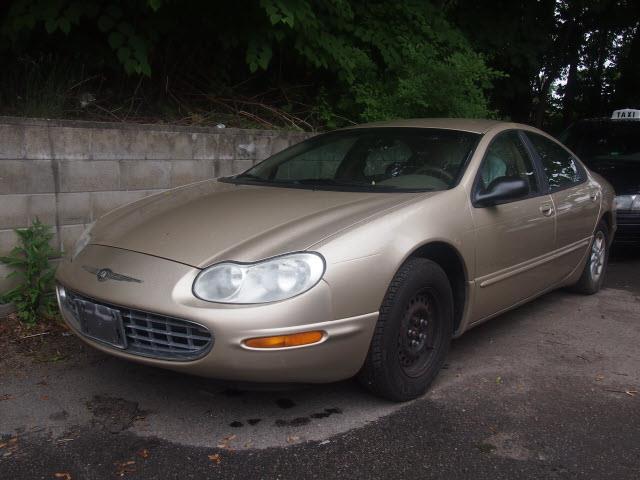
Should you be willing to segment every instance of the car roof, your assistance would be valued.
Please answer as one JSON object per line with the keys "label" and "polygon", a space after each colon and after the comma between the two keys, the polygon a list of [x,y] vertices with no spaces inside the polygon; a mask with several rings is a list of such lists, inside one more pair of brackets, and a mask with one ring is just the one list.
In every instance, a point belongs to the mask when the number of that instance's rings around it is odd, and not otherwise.
{"label": "car roof", "polygon": [[423,118],[419,119],[406,119],[360,124],[347,129],[358,128],[402,127],[421,128],[435,128],[457,130],[481,134],[500,124],[513,125],[512,123],[485,119],[447,118]]}

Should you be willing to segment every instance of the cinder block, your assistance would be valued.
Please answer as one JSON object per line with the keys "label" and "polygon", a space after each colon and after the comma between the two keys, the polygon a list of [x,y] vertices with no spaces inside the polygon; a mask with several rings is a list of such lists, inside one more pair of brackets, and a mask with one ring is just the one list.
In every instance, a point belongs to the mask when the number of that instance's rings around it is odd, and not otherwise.
{"label": "cinder block", "polygon": [[271,141],[271,156],[287,148],[292,144],[288,136],[284,133],[273,137]]}
{"label": "cinder block", "polygon": [[[0,230],[0,256],[7,255],[10,253],[13,248],[19,244],[19,238],[14,229],[4,229]],[[55,226],[49,225],[53,234],[53,237],[50,244],[52,248],[57,249],[58,247],[58,239],[57,230]],[[20,229],[25,227],[16,227],[16,229]]]}
{"label": "cinder block", "polygon": [[49,135],[48,127],[38,126],[25,126],[25,158],[30,159],[54,159],[52,142]]}
{"label": "cinder block", "polygon": [[154,189],[170,187],[171,165],[172,162],[160,160],[123,160],[120,167],[121,181],[121,187],[125,190]]}
{"label": "cinder block", "polygon": [[18,244],[18,237],[13,229],[5,229],[0,231],[0,256],[4,256],[9,254],[14,247]]}
{"label": "cinder block", "polygon": [[214,174],[214,161],[210,160],[185,160],[172,162],[171,169],[171,187],[174,187],[183,185],[206,179],[213,178]]}
{"label": "cinder block", "polygon": [[251,135],[235,135],[235,148],[234,159],[255,159],[257,154],[256,137]]}
{"label": "cinder block", "polygon": [[148,136],[147,132],[133,129],[104,129],[93,129],[91,137],[91,145],[92,159],[97,160],[143,159],[145,159],[147,152],[147,142]]}
{"label": "cinder block", "polygon": [[215,157],[216,159],[223,160],[231,160],[236,158],[236,154],[235,135],[227,133],[219,135],[218,140],[217,151]]}
{"label": "cinder block", "polygon": [[209,134],[197,133],[192,135],[193,141],[193,158],[197,160],[200,159],[205,159],[209,160],[219,158],[219,142],[221,135],[217,134]]}
{"label": "cinder block", "polygon": [[72,251],[74,246],[76,242],[80,236],[84,231],[88,225],[82,224],[76,225],[66,225],[60,226],[58,230],[59,240],[59,248],[63,254],[67,254]]}
{"label": "cinder block", "polygon": [[28,209],[26,222],[22,226],[29,226],[36,218],[40,220],[40,222],[53,227],[56,225],[56,198],[55,194],[33,194],[28,196]]}
{"label": "cinder block", "polygon": [[294,145],[314,136],[315,136],[315,134],[307,132],[293,132],[289,134],[289,139],[290,145]]}
{"label": "cinder block", "polygon": [[215,164],[214,174],[216,178],[225,177],[232,175],[234,170],[233,165],[233,160],[218,160]]}
{"label": "cinder block", "polygon": [[236,174],[241,173],[247,170],[253,166],[254,162],[253,160],[249,159],[240,159],[238,160],[234,160],[232,163],[232,174]]}
{"label": "cinder block", "polygon": [[147,143],[147,147],[146,158],[158,160],[184,160],[193,158],[193,142],[191,134],[175,132],[146,131]]}
{"label": "cinder block", "polygon": [[[19,284],[19,278],[15,276],[7,279],[8,276],[13,270],[6,266],[7,265],[0,264],[0,296]],[[2,318],[2,314],[0,311],[0,318]]]}
{"label": "cinder block", "polygon": [[136,201],[148,196],[165,190],[136,190],[132,191],[122,191],[100,192],[95,192],[91,193],[91,220],[94,221],[110,211],[119,207]]}
{"label": "cinder block", "polygon": [[120,189],[120,178],[119,163],[116,161],[95,161],[73,160],[59,161],[60,192],[78,192],[93,191],[116,190]]}
{"label": "cinder block", "polygon": [[91,139],[93,128],[51,127],[50,127],[50,137],[53,148],[54,158],[62,160],[85,160],[91,158]]}
{"label": "cinder block", "polygon": [[28,220],[29,200],[30,195],[24,194],[20,194],[16,195],[4,195],[0,196],[0,229],[8,229],[26,225]]}
{"label": "cinder block", "polygon": [[22,125],[0,125],[0,159],[15,159],[24,157],[24,130],[26,128]]}
{"label": "cinder block", "polygon": [[255,153],[254,160],[261,161],[267,158],[271,155],[271,145],[272,137],[267,135],[264,135],[255,137]]}
{"label": "cinder block", "polygon": [[64,225],[86,223],[91,223],[91,194],[87,192],[75,192],[73,193],[60,193],[58,196],[58,212],[60,224]]}
{"label": "cinder block", "polygon": [[0,162],[0,194],[33,193],[47,193],[55,191],[55,186],[54,177],[51,160],[4,160]]}

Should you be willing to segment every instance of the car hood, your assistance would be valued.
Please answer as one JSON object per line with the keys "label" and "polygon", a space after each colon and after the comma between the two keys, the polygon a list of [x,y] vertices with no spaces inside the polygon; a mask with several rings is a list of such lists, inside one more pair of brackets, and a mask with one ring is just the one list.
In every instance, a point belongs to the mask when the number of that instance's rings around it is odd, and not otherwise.
{"label": "car hood", "polygon": [[289,252],[304,250],[325,238],[366,219],[433,193],[377,193],[330,191],[258,186],[237,185],[210,180],[167,191],[119,208],[101,218],[93,228],[91,243],[130,250],[165,258],[200,268],[222,260],[249,262]]}

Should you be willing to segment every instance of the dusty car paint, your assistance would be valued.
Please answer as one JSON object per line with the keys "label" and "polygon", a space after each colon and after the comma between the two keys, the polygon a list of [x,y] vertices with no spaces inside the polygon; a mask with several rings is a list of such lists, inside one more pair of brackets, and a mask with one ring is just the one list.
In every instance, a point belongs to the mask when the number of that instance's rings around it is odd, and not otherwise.
{"label": "dusty car paint", "polygon": [[[365,360],[383,297],[394,275],[406,259],[425,248],[446,248],[459,259],[464,276],[456,298],[455,336],[459,336],[473,326],[548,291],[574,282],[580,277],[596,224],[605,217],[614,233],[613,191],[606,181],[585,169],[587,179],[574,187],[488,208],[474,208],[471,200],[475,178],[488,146],[498,133],[510,130],[541,132],[524,125],[484,120],[429,119],[392,122],[365,126],[439,128],[473,132],[483,134],[457,186],[437,192],[392,193],[329,191],[232,184],[211,180],[168,191],[115,210],[101,219],[94,228],[92,242],[75,259],[67,258],[61,263],[56,276],[61,286],[91,298],[118,305],[198,322],[210,329],[216,340],[208,355],[193,361],[177,362],[132,355],[79,336],[96,348],[131,360],[200,375],[237,380],[290,382],[327,382],[355,376]],[[322,282],[299,296],[278,302],[251,306],[216,304],[195,298],[190,287],[202,268],[223,261],[251,262],[287,253],[306,250],[321,253],[327,264]],[[326,338],[318,344],[271,351],[256,351],[243,348],[242,339],[312,330],[326,331]],[[142,284],[101,280],[81,266],[85,264],[143,280]]]}

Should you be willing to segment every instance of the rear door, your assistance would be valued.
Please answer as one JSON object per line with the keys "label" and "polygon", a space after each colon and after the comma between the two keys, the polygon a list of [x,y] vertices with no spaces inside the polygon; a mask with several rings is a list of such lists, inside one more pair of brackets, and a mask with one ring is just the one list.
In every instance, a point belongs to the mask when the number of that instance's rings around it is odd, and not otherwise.
{"label": "rear door", "polygon": [[548,275],[552,262],[547,261],[553,251],[555,243],[555,214],[551,198],[546,192],[546,186],[542,179],[542,173],[533,161],[520,133],[514,129],[496,135],[489,146],[477,174],[473,189],[485,189],[492,181],[502,176],[517,176],[528,180],[530,191],[528,196],[488,207],[471,206],[475,226],[476,242],[476,289],[472,322],[480,321],[538,293],[550,286]]}
{"label": "rear door", "polygon": [[600,187],[596,183],[589,180],[585,170],[567,149],[557,142],[545,136],[527,131],[526,136],[543,169],[556,214],[555,257],[556,269],[552,272],[553,280],[559,282],[571,273],[579,265],[587,250],[600,213],[601,197]]}

